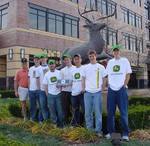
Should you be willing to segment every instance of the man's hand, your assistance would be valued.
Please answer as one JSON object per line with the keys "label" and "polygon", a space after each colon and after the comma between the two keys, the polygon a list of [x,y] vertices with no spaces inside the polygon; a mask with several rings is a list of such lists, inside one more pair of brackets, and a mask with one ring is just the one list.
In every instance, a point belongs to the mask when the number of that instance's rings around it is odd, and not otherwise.
{"label": "man's hand", "polygon": [[17,91],[15,91],[15,96],[18,97],[19,96]]}

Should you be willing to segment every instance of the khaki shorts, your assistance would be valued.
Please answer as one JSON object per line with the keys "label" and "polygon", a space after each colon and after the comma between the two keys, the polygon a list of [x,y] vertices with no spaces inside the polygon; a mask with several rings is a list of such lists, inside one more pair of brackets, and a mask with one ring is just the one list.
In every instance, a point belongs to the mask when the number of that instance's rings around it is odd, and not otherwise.
{"label": "khaki shorts", "polygon": [[18,93],[20,101],[26,101],[28,97],[28,88],[19,87],[18,89]]}

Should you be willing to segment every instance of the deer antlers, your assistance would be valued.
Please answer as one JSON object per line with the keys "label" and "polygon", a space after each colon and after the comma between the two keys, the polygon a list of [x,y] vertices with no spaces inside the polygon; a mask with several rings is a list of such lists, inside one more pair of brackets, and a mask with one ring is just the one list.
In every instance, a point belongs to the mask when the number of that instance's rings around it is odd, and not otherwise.
{"label": "deer antlers", "polygon": [[99,20],[108,18],[114,16],[116,13],[116,5],[114,10],[115,11],[111,14],[97,19],[96,21],[100,21]]}
{"label": "deer antlers", "polygon": [[[83,12],[81,14],[79,7],[79,3],[78,6],[78,12],[80,16],[86,20],[91,23],[92,21],[83,15],[94,11],[97,11],[97,9],[94,9],[94,5],[92,6],[90,10],[86,10],[87,8],[87,1]],[[96,21],[97,21],[111,17],[115,15],[116,13],[116,5],[114,11],[112,14],[96,19]]]}
{"label": "deer antlers", "polygon": [[95,10],[93,5],[92,8],[90,10],[86,10],[87,6],[87,1],[84,9],[84,12],[81,13],[79,7],[79,3],[78,6],[78,12],[80,16],[86,20],[91,23],[92,21],[86,17],[84,16],[83,15],[87,13],[94,12],[92,11],[97,11],[96,8]]}

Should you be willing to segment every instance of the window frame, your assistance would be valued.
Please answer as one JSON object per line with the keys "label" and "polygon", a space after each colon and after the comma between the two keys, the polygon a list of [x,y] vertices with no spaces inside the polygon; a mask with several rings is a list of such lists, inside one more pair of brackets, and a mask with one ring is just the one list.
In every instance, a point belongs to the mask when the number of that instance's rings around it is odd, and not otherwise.
{"label": "window frame", "polygon": [[[9,16],[8,15],[8,11],[7,12],[7,13],[3,14],[4,9],[5,10],[8,10],[8,9],[9,5],[9,3],[7,3],[5,4],[0,6],[0,30],[4,29],[3,28],[2,23],[3,25],[3,16],[5,15]],[[8,17],[7,16],[7,18],[8,18]],[[6,25],[6,27],[7,27],[7,26]],[[5,28],[5,27],[4,26],[4,28]]]}
{"label": "window frame", "polygon": [[[40,24],[38,24],[39,14],[38,16],[39,11],[45,12],[45,30],[41,30],[43,31],[55,33],[61,35],[69,36],[70,35],[66,35],[65,32],[65,24],[66,26],[65,21],[66,19],[70,19],[71,21],[71,36],[69,37],[78,38],[79,38],[79,20],[80,20],[79,18],[65,13],[50,9],[35,5],[36,4],[28,3],[29,9],[29,21],[30,19],[30,14],[34,15],[32,14],[30,10],[33,9],[37,11],[37,20],[36,21],[37,25],[36,27],[32,27],[30,24],[30,27],[34,29],[40,30],[38,25]],[[54,18],[55,24],[55,31],[51,32],[53,31],[50,31],[49,24],[49,19],[53,20],[50,18],[49,17],[50,13],[52,15],[54,15],[55,19]],[[76,29],[76,33],[74,36],[73,31],[72,21],[76,21],[77,25],[75,26],[77,27]],[[61,33],[57,32],[57,26],[58,22],[61,22],[62,27],[61,29]],[[57,20],[57,17],[61,17],[62,19],[62,21]],[[36,15],[35,13],[34,16],[35,15]]]}

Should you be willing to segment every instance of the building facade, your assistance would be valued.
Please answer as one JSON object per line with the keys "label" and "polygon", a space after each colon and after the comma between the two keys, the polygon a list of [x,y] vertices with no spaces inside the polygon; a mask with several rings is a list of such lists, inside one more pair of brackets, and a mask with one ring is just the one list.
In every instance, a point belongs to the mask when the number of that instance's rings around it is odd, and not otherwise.
{"label": "building facade", "polygon": [[87,9],[93,9],[98,10],[93,14],[87,14],[86,17],[92,18],[91,16],[99,17],[112,14],[116,7],[116,14],[111,18],[104,20],[108,25],[101,33],[106,43],[105,49],[110,53],[111,44],[120,43],[124,46],[123,55],[127,57],[131,63],[133,72],[130,83],[130,88],[142,88],[147,87],[148,81],[148,68],[145,62],[147,55],[147,41],[146,37],[147,31],[147,27],[145,27],[145,8],[148,3],[141,0],[70,0],[5,0],[1,0],[0,3],[0,88],[12,88],[13,82],[13,78],[15,74],[16,70],[20,68],[20,61],[22,57],[26,57],[29,61],[30,59],[29,66],[33,65],[32,64],[32,55],[36,53],[44,52],[48,53],[49,57],[54,57],[58,59],[58,62],[61,52],[66,48],[67,48],[82,44],[88,39],[88,33],[86,29],[82,27],[85,24],[84,19],[81,18],[78,13],[78,4],[81,11],[84,11],[85,5]]}

